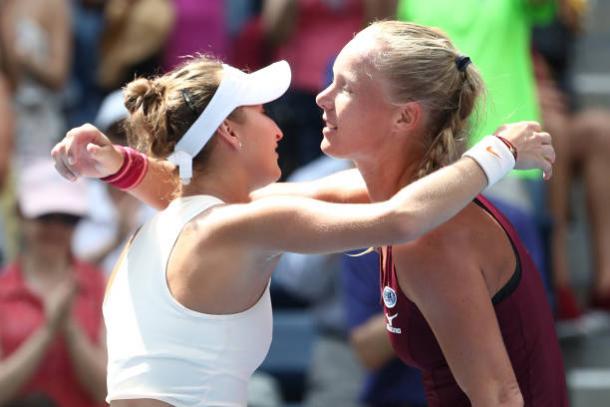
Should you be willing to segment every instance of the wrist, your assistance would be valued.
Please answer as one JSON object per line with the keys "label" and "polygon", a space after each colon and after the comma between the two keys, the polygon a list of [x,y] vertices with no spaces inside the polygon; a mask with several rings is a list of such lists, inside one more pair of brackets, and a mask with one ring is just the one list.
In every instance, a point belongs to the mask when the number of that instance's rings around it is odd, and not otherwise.
{"label": "wrist", "polygon": [[494,184],[506,175],[510,171],[515,167],[515,157],[505,142],[499,138],[494,136],[486,136],[462,155],[472,159],[477,163],[486,175],[488,182],[488,187]]}
{"label": "wrist", "polygon": [[123,160],[119,169],[114,174],[101,178],[101,180],[117,188],[124,190],[129,190],[136,187],[143,180],[148,168],[148,163],[147,156],[132,148],[121,146],[113,146],[114,148],[119,150]]}
{"label": "wrist", "polygon": [[518,159],[518,152],[515,146],[507,139],[502,136],[498,135],[494,135],[499,139],[505,144],[512,154],[516,162]]}
{"label": "wrist", "polygon": [[119,145],[112,144],[112,148],[113,148],[115,152],[113,162],[109,166],[110,174],[105,177],[106,178],[116,175],[123,167],[126,163],[126,155],[123,150]]}

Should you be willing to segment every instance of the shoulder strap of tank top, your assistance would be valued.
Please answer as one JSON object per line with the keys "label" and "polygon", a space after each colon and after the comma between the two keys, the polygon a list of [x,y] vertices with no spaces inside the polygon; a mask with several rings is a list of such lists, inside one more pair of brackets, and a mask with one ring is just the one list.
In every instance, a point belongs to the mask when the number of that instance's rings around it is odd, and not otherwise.
{"label": "shoulder strap of tank top", "polygon": [[493,217],[499,224],[504,231],[508,238],[514,253],[516,261],[515,271],[509,280],[492,298],[492,303],[495,305],[499,303],[510,295],[518,286],[522,275],[522,264],[521,251],[523,248],[519,237],[513,226],[503,214],[485,198],[479,195],[475,198],[474,202]]}

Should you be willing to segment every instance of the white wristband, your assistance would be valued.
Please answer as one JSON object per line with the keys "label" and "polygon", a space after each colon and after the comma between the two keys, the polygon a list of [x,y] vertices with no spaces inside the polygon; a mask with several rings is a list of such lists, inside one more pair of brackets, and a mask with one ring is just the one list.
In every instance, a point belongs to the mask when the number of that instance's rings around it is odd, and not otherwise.
{"label": "white wristband", "polygon": [[509,148],[497,137],[492,136],[486,136],[462,155],[472,158],[481,167],[488,179],[488,187],[494,184],[515,167],[515,159]]}

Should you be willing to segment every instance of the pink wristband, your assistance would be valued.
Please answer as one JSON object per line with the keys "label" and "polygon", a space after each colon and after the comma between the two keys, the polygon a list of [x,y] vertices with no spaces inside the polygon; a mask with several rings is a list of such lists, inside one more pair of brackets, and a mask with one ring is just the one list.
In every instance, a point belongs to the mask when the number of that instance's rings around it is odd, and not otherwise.
{"label": "pink wristband", "polygon": [[116,147],[120,149],[124,158],[123,163],[119,170],[116,173],[100,179],[101,180],[121,190],[128,190],[134,188],[139,185],[147,172],[148,164],[147,156],[132,148],[118,145]]}

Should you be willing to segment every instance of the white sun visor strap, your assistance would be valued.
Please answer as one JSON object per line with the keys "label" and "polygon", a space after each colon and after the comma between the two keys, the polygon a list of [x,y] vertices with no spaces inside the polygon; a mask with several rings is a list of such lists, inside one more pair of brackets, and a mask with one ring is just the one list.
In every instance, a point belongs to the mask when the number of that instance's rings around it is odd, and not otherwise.
{"label": "white sun visor strap", "polygon": [[209,103],[202,113],[191,126],[176,145],[173,152],[167,159],[179,167],[179,174],[181,181],[187,185],[192,177],[192,161],[212,137],[218,128],[234,109],[238,107],[237,103],[239,99],[235,96],[239,94],[240,86],[240,76],[247,76],[243,72],[228,65],[223,65],[223,75],[220,84]]}
{"label": "white sun visor strap", "polygon": [[289,64],[285,61],[280,61],[252,73],[248,74],[229,65],[223,64],[223,72],[221,81],[218,88],[205,109],[175,146],[174,151],[167,159],[179,167],[179,176],[183,184],[188,184],[192,176],[192,161],[199,153],[211,138],[222,123],[237,107],[267,103],[280,97],[289,88],[291,76]]}

